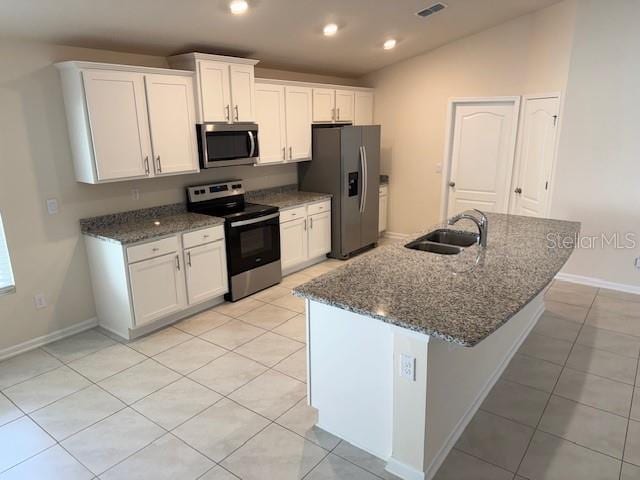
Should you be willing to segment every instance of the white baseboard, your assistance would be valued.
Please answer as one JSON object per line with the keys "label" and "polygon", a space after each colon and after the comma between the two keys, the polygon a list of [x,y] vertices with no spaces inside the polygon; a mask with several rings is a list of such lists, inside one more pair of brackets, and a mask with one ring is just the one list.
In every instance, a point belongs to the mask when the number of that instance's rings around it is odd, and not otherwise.
{"label": "white baseboard", "polygon": [[563,273],[558,273],[555,278],[563,281],[591,286],[635,294],[640,294],[640,286],[612,282],[592,277]]}
{"label": "white baseboard", "polygon": [[402,240],[407,238],[411,235],[396,232],[384,231],[382,237],[387,238],[394,240]]}
{"label": "white baseboard", "polygon": [[[534,327],[544,311],[544,303],[535,312],[526,328],[505,356],[503,360],[494,371],[481,390],[472,404],[455,426],[445,442],[426,469],[424,478],[427,480],[433,479],[437,472],[473,417],[476,413],[491,390],[497,382],[513,357]],[[409,479],[414,477],[400,477]]]}
{"label": "white baseboard", "polygon": [[0,361],[34,349],[92,328],[96,327],[98,324],[98,319],[94,317],[79,323],[27,341],[10,347],[5,348],[0,350]]}
{"label": "white baseboard", "polygon": [[390,458],[387,463],[385,469],[389,472],[398,477],[405,480],[425,480],[425,473],[392,458]]}

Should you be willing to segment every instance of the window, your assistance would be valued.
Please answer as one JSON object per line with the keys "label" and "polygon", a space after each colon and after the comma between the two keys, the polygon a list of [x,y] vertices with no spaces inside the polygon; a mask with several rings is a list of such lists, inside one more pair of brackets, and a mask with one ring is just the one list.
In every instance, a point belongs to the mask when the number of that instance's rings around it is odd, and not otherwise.
{"label": "window", "polygon": [[4,232],[2,219],[0,216],[0,294],[8,293],[14,290],[14,279]]}

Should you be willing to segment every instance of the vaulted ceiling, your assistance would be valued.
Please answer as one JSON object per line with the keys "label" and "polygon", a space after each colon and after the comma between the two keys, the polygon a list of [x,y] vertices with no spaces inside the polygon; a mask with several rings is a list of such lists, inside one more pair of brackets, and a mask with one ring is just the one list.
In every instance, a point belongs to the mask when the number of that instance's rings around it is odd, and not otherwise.
{"label": "vaulted ceiling", "polygon": [[[429,0],[249,0],[250,10],[240,17],[229,14],[227,0],[3,0],[0,4],[0,36],[21,38],[59,44],[165,56],[190,51],[248,56],[262,60],[263,66],[356,77],[530,12],[553,4],[559,0],[444,0],[448,8],[426,19],[414,14],[436,2]],[[322,28],[327,22],[336,22],[340,28],[334,38],[323,37]],[[382,49],[383,42],[390,37],[397,38],[397,48],[387,51]]]}

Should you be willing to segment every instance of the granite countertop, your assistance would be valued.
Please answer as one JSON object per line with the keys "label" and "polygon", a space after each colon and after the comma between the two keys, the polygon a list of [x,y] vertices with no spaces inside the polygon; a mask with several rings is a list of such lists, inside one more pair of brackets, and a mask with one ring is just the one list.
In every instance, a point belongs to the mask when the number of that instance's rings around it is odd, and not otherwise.
{"label": "granite countertop", "polygon": [[223,224],[225,219],[188,212],[185,204],[168,205],[89,218],[80,220],[81,230],[83,234],[127,245],[179,233],[186,232]]}
{"label": "granite countertop", "polygon": [[[408,240],[378,248],[336,269],[294,289],[297,296],[327,304],[468,347],[474,346],[495,331],[535,297],[548,285],[570,256],[580,223],[501,214],[488,214],[489,224],[488,245],[484,251],[477,246],[467,248],[459,255],[441,255],[404,248]],[[471,231],[477,231],[474,224],[461,222],[457,225]],[[549,240],[565,239],[567,243],[561,246]]]}
{"label": "granite countertop", "polygon": [[332,198],[332,194],[311,192],[299,191],[297,185],[288,185],[286,186],[246,192],[246,200],[250,202],[279,207],[281,210],[291,208]]}

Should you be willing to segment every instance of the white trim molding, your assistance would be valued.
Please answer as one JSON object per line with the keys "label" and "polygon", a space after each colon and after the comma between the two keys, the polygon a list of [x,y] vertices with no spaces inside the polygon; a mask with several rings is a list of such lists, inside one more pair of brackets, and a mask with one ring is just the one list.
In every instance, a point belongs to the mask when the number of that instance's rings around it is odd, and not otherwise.
{"label": "white trim molding", "polygon": [[98,319],[94,317],[66,328],[60,329],[53,332],[27,341],[16,345],[5,348],[0,350],[0,361],[40,347],[90,329],[96,327],[98,324]]}
{"label": "white trim molding", "polygon": [[558,280],[595,287],[618,291],[628,293],[640,295],[640,286],[612,282],[592,277],[570,274],[561,272],[557,274],[555,278]]}
{"label": "white trim molding", "polygon": [[397,232],[395,232],[385,231],[382,236],[382,238],[387,238],[393,240],[403,240],[409,238],[410,236],[409,234],[405,234]]}

